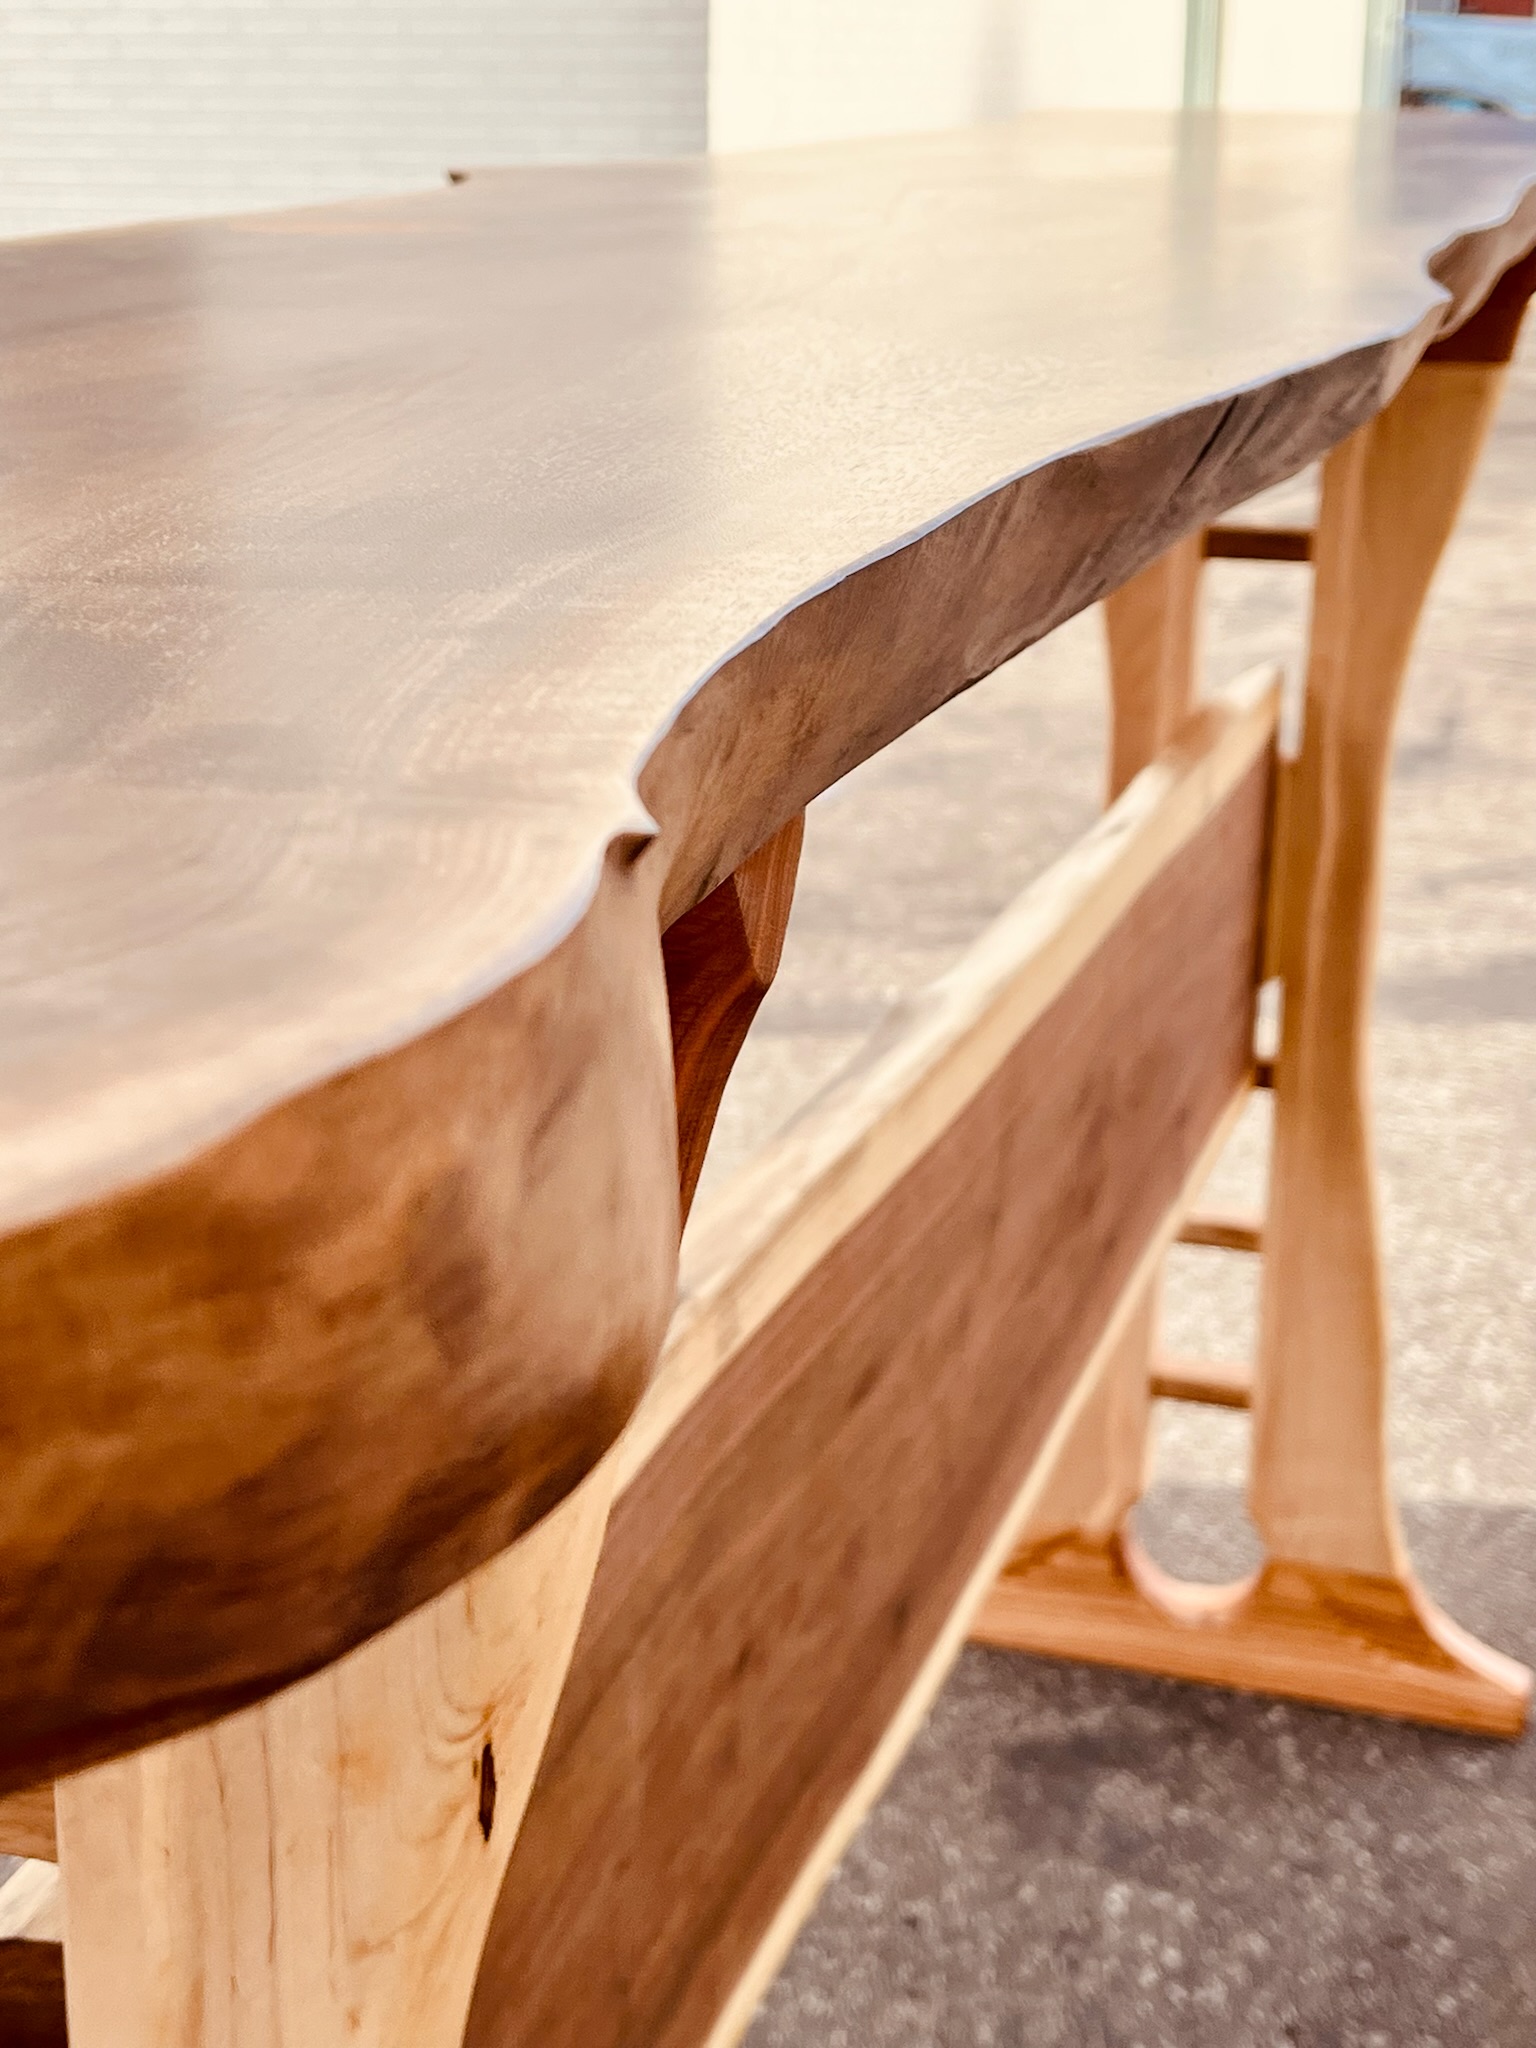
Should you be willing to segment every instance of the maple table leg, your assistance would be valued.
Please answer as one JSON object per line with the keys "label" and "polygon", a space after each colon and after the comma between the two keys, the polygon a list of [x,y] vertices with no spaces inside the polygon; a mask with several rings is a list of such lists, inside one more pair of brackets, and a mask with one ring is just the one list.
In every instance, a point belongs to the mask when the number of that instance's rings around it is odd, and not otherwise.
{"label": "maple table leg", "polygon": [[57,1783],[58,1850],[64,1886],[66,1990],[72,2048],[459,2048],[488,1923],[562,1685],[597,1559],[612,1486],[611,1458],[513,1548],[343,1659],[252,1709]]}
{"label": "maple table leg", "polygon": [[1387,1346],[1367,1097],[1367,1032],[1380,881],[1380,836],[1393,721],[1418,615],[1498,399],[1501,365],[1436,360],[1419,365],[1395,400],[1328,459],[1316,546],[1317,580],[1301,755],[1291,772],[1282,815],[1273,953],[1285,989],[1263,1277],[1251,1506],[1269,1557],[1246,1603],[1251,1626],[1264,1631],[1275,1657],[1288,1641],[1296,1688],[1313,1697],[1514,1734],[1523,1722],[1530,1676],[1449,1624],[1417,1586],[1399,1534],[1386,1457]]}

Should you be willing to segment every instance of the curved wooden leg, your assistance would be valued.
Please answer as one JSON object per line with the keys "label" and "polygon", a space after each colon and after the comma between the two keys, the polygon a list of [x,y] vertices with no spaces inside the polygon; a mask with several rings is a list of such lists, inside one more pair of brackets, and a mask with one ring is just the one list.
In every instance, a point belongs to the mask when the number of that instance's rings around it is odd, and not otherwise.
{"label": "curved wooden leg", "polygon": [[65,1898],[65,1958],[70,2048],[459,2048],[488,1923],[565,1675],[598,1556],[614,1478],[610,1458],[511,1550],[345,1658],[254,1709],[57,1784],[58,1843]]}
{"label": "curved wooden leg", "polygon": [[1326,469],[1317,547],[1318,572],[1302,753],[1290,776],[1282,825],[1273,955],[1285,986],[1255,1400],[1252,1511],[1271,1557],[1244,1606],[1249,1625],[1277,1652],[1282,1635],[1293,1667],[1286,1688],[1311,1697],[1513,1734],[1523,1725],[1530,1675],[1453,1627],[1417,1585],[1399,1534],[1386,1457],[1387,1348],[1367,1093],[1367,1030],[1379,891],[1380,829],[1394,714],[1419,612],[1495,406],[1504,371],[1495,364],[1439,361],[1420,365],[1393,404],[1334,453]]}
{"label": "curved wooden leg", "polygon": [[[1495,404],[1503,374],[1498,363],[1442,359],[1421,364],[1385,411],[1334,452],[1327,465],[1314,557],[1318,568],[1301,756],[1285,779],[1276,851],[1270,960],[1284,987],[1254,1412],[1252,1512],[1269,1556],[1253,1579],[1224,1589],[1182,1585],[1157,1569],[1124,1529],[1098,1539],[1095,1575],[1083,1575],[1083,1547],[1019,1553],[989,1605],[978,1633],[988,1641],[1496,1734],[1519,1734],[1531,1695],[1531,1674],[1450,1623],[1416,1582],[1399,1534],[1386,1457],[1387,1350],[1367,1101],[1367,1026],[1379,888],[1380,826],[1395,709],[1417,619]],[[1112,1429],[1077,1455],[1117,1463],[1125,1495],[1130,1458]],[[1075,1614],[1062,1596],[1070,1560],[1084,1589]]]}

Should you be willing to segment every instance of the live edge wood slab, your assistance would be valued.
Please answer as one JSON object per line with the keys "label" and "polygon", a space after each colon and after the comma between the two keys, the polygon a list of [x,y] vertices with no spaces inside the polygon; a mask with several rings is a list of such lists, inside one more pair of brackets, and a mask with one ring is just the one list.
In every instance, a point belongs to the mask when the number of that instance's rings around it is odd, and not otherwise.
{"label": "live edge wood slab", "polygon": [[[1142,873],[1077,984],[1028,1024],[1029,1060],[957,1099],[875,1208],[822,1224],[813,1285],[639,1469],[649,1385],[676,1294],[679,1224],[730,1058],[778,955],[805,802],[943,701],[1212,521],[1377,419],[1434,343],[1465,325],[1472,360],[1536,239],[1536,133],[1484,118],[1216,120],[1114,115],[726,161],[475,175],[443,193],[260,218],[69,237],[0,249],[0,417],[9,467],[1,535],[5,977],[0,993],[0,1442],[0,1789],[19,1789],[244,1708],[194,1745],[72,1780],[58,1806],[98,1964],[79,1973],[78,2038],[169,2039],[154,2014],[193,2009],[176,1943],[147,1975],[135,2035],[108,1967],[114,1922],[129,1943],[153,1857],[114,1871],[113,1809],[156,1842],[225,1758],[351,1756],[391,1691],[543,1645],[536,1682],[453,1721],[448,1746],[478,1787],[451,1851],[483,1923],[512,1854],[469,2032],[504,2010],[542,1788],[512,1849],[615,1486],[620,1500],[546,1776],[674,1650],[720,1680],[688,1736],[716,1778],[760,1731],[789,1775],[731,1825],[744,1848],[685,1985],[661,1925],[606,1992],[656,2040],[693,2038],[771,1937],[776,1893],[814,1854],[1002,1555],[1033,1457],[1122,1325],[1247,1074],[1268,817],[1267,725],[1223,801]],[[753,1510],[730,1539],[781,1567],[779,1624],[809,1680],[829,1628],[860,1652],[854,1692],[816,1702],[754,1671],[739,1595],[705,1567],[729,1534],[688,1433],[710,1428],[710,1479]],[[718,1848],[612,1823],[652,1876]],[[888,1255],[939,1230],[951,1262],[914,1293]],[[633,1615],[684,1586],[683,1641],[634,1633]],[[373,1977],[369,2012],[404,2012],[426,1983]],[[457,2038],[472,1952],[429,2038]],[[857,1471],[880,1495],[873,1524],[845,1496]]]}
{"label": "live edge wood slab", "polygon": [[234,1706],[335,1657],[500,1550],[569,1491],[613,1439],[645,1387],[673,1299],[677,1234],[676,1138],[659,927],[669,926],[845,770],[1228,505],[1290,472],[1376,413],[1435,335],[1465,318],[1536,237],[1536,139],[1522,124],[1459,118],[1186,120],[1114,115],[723,161],[491,173],[418,198],[17,243],[0,252],[0,419],[7,459],[3,636],[6,973],[0,1003],[0,1294],[7,1485],[0,1496],[0,1783],[18,1785]]}

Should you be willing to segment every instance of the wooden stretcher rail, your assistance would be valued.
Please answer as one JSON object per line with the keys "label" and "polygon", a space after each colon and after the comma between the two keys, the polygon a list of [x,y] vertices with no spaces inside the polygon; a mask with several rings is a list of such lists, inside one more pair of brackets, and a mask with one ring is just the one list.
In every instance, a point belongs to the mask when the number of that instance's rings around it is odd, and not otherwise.
{"label": "wooden stretcher rail", "polygon": [[49,1861],[27,1861],[9,1874],[0,1890],[0,2040],[6,2048],[67,2048],[62,1960],[62,1903],[58,1869]]}
{"label": "wooden stretcher rail", "polygon": [[1219,559],[1303,563],[1312,561],[1315,536],[1311,529],[1235,525],[1212,525],[1205,530],[1202,553],[1206,559]]}
{"label": "wooden stretcher rail", "polygon": [[1253,1376],[1251,1368],[1244,1364],[1202,1359],[1163,1353],[1155,1359],[1150,1378],[1150,1387],[1153,1397],[1241,1410],[1250,1409],[1253,1397]]}
{"label": "wooden stretcher rail", "polygon": [[1202,714],[1077,847],[710,1208],[685,1251],[685,1290],[657,1381],[619,1450],[619,1495],[564,1696],[493,1919],[466,2036],[467,2048],[720,2045],[738,2036],[828,1870],[909,1740],[1007,1553],[1040,1461],[1181,1218],[1250,1083],[1278,692],[1269,674],[1247,680]]}
{"label": "wooden stretcher rail", "polygon": [[7,2048],[67,2048],[62,1961],[62,1903],[56,1857],[52,1784],[46,1784],[0,1801],[0,1855],[29,1858],[0,1883],[0,2042]]}
{"label": "wooden stretcher rail", "polygon": [[1178,1241],[1187,1246],[1223,1249],[1257,1254],[1262,1250],[1263,1230],[1262,1217],[1209,1212],[1197,1212],[1189,1216],[1181,1227]]}

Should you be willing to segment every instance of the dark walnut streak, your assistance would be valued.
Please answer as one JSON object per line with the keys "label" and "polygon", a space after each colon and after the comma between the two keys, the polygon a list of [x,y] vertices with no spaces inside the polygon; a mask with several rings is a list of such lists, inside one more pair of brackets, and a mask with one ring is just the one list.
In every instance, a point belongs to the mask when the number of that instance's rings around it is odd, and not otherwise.
{"label": "dark walnut streak", "polygon": [[803,816],[797,815],[664,932],[662,944],[672,1035],[678,1118],[678,1169],[680,1204],[685,1219],[691,1206],[726,1083],[755,1014],[777,971],[792,901],[803,837]]}
{"label": "dark walnut streak", "polygon": [[11,466],[2,531],[0,1049],[0,1442],[0,1790],[223,1711],[335,1656],[495,1553],[569,1488],[622,1427],[653,1365],[676,1280],[677,1134],[659,937],[839,775],[1207,519],[1301,465],[1375,411],[1440,327],[1462,319],[1536,237],[1536,137],[1518,123],[1211,123],[1078,117],[748,160],[477,176],[452,192],[255,219],[89,235],[0,249],[0,425]]}
{"label": "dark walnut streak", "polygon": [[465,2048],[699,2048],[795,1876],[870,1757],[1019,1486],[1158,1222],[1250,1068],[1271,765],[1266,758],[1150,886],[947,1132],[839,1244],[685,1415],[618,1500],[569,1677],[487,1942]]}
{"label": "dark walnut streak", "polygon": [[68,2048],[62,1945],[53,1941],[0,1939],[0,2035],[7,2048]]}

